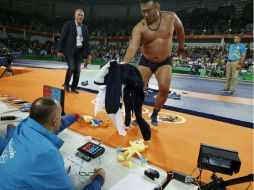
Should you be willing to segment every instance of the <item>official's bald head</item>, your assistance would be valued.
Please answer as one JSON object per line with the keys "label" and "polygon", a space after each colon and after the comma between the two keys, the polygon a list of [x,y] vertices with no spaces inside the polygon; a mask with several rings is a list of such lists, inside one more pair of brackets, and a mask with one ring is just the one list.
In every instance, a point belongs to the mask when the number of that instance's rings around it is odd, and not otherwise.
{"label": "official's bald head", "polygon": [[59,103],[51,97],[41,97],[37,99],[32,103],[30,111],[30,117],[42,125],[46,125],[51,124],[51,122],[59,115],[59,111],[61,115],[61,107]]}

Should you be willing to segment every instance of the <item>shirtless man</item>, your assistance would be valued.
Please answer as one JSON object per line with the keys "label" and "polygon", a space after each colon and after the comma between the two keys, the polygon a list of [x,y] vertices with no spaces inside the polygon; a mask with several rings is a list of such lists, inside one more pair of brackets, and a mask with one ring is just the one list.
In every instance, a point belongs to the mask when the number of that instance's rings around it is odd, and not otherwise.
{"label": "shirtless man", "polygon": [[175,29],[177,37],[179,42],[178,51],[179,53],[183,51],[185,38],[184,29],[182,24],[180,20],[175,13],[170,11],[168,12],[160,11],[160,5],[158,0],[141,0],[141,10],[144,17],[133,29],[132,34],[132,40],[126,52],[124,59],[122,63],[128,63],[132,60],[141,44],[142,46],[142,56],[139,63],[139,70],[142,76],[144,83],[144,87],[146,87],[150,78],[154,74],[158,82],[159,90],[155,102],[155,106],[153,112],[151,116],[151,123],[158,127],[157,116],[160,110],[163,106],[167,99],[172,73],[172,61],[171,54],[173,33]]}

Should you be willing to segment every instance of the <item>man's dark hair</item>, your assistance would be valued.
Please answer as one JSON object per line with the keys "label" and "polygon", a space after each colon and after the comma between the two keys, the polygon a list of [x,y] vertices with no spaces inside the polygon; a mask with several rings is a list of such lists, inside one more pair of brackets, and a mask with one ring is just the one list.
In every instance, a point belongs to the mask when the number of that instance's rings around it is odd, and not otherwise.
{"label": "man's dark hair", "polygon": [[54,116],[56,111],[57,105],[55,101],[52,97],[41,97],[37,99],[32,103],[30,111],[30,117],[36,121],[41,124],[45,124]]}
{"label": "man's dark hair", "polygon": [[158,0],[141,0],[141,3],[145,3],[143,4],[150,2],[151,1],[155,3],[159,3]]}

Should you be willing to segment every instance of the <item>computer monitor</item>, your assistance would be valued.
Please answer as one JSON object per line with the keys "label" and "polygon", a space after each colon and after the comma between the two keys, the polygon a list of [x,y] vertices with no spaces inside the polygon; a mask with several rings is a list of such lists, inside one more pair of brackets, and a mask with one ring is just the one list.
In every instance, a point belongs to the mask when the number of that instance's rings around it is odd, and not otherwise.
{"label": "computer monitor", "polygon": [[238,173],[240,169],[241,163],[240,158],[239,160],[238,152],[234,150],[231,150],[213,146],[208,145],[204,144],[201,144],[199,153],[198,162],[198,168],[209,170],[215,172],[231,175],[234,173]]}
{"label": "computer monitor", "polygon": [[62,108],[62,115],[64,115],[64,103],[65,91],[62,89],[58,89],[60,88],[53,87],[46,85],[44,85],[43,88],[43,96],[50,96],[54,98],[55,100],[59,102]]}

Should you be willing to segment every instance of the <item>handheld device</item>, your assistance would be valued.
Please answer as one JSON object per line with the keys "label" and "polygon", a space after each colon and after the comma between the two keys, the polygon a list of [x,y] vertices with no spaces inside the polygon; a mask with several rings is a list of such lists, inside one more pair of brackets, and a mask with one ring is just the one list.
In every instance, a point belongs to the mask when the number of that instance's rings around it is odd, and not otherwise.
{"label": "handheld device", "polygon": [[146,176],[153,180],[156,178],[160,178],[158,177],[160,176],[158,171],[151,168],[150,168],[146,170],[145,169],[144,173]]}
{"label": "handheld device", "polygon": [[179,172],[175,172],[171,175],[173,175],[173,179],[175,179],[183,183],[192,183],[194,181],[192,177],[193,176],[190,176],[186,174]]}
{"label": "handheld device", "polygon": [[92,142],[88,142],[77,149],[78,151],[94,159],[95,158],[96,158],[101,155],[105,152],[105,148]]}
{"label": "handheld device", "polygon": [[74,155],[88,162],[91,161],[91,157],[88,156],[80,152],[78,152]]}

